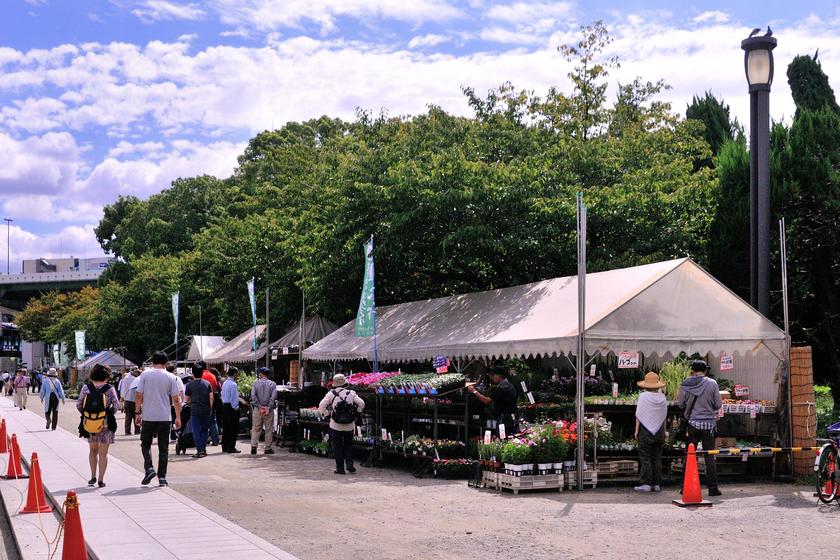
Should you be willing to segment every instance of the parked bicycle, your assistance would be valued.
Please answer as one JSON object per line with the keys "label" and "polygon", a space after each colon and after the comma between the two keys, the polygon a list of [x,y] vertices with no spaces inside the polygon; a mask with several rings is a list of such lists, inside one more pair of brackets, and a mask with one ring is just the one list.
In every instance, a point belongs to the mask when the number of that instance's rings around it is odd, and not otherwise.
{"label": "parked bicycle", "polygon": [[819,500],[827,505],[836,500],[840,501],[840,496],[838,496],[838,490],[840,490],[840,477],[837,472],[838,468],[838,448],[840,445],[840,421],[829,426],[827,429],[830,442],[823,445],[815,460],[814,469],[816,473],[816,492]]}

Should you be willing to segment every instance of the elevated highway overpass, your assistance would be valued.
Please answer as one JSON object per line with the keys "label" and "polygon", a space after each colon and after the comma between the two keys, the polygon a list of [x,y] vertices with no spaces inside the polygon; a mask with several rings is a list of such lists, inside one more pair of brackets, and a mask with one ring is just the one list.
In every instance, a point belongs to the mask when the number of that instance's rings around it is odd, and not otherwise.
{"label": "elevated highway overpass", "polygon": [[87,285],[95,285],[104,270],[87,271],[51,272],[43,273],[0,275],[0,304],[14,308],[22,309],[30,298],[37,297],[44,293],[57,290],[62,292],[78,290]]}

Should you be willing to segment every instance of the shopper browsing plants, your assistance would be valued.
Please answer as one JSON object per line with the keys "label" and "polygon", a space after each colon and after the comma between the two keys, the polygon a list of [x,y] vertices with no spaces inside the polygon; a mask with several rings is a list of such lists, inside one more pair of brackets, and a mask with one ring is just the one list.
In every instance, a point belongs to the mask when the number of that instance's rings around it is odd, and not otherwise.
{"label": "shopper browsing plants", "polygon": [[518,432],[517,409],[517,398],[516,389],[507,378],[508,374],[507,366],[498,363],[492,369],[492,380],[495,386],[492,397],[483,394],[477,390],[475,386],[469,386],[468,390],[481,402],[486,405],[492,405],[494,418],[500,426],[504,426],[506,437]]}
{"label": "shopper browsing plants", "polygon": [[660,390],[666,386],[656,373],[650,372],[645,375],[644,380],[637,382],[638,386],[644,390],[639,397],[636,409],[635,438],[638,442],[638,446],[640,461],[640,469],[641,485],[633,489],[638,492],[661,492],[662,468],[662,450],[665,440],[665,423],[667,416],[667,398]]}

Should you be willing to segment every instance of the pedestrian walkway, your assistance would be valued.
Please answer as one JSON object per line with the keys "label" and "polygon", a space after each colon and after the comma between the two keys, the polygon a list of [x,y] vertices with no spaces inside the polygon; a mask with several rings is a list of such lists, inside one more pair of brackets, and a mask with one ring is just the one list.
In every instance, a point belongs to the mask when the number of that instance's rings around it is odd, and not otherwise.
{"label": "pedestrian walkway", "polygon": [[[83,531],[90,550],[98,560],[228,559],[238,557],[254,560],[272,559],[295,560],[293,556],[285,552],[169,488],[140,486],[143,473],[110,456],[105,488],[88,488],[87,481],[89,477],[88,446],[85,440],[60,428],[56,431],[46,430],[44,417],[28,410],[21,411],[15,408],[10,399],[3,396],[0,400],[0,417],[5,418],[9,435],[16,433],[23,457],[28,460],[32,452],[37,452],[46,490],[61,504],[69,489],[78,492]],[[21,484],[22,481],[0,481],[0,485]]]}

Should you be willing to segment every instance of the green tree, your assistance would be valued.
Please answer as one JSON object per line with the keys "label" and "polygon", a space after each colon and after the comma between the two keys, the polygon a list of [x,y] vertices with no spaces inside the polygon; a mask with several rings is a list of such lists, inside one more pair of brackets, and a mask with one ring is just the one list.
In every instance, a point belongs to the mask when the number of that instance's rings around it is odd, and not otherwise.
{"label": "green tree", "polygon": [[[693,96],[692,101],[686,109],[686,118],[697,120],[703,123],[705,128],[703,135],[711,148],[712,156],[717,156],[726,142],[733,140],[739,135],[740,127],[737,122],[731,120],[729,106],[724,104],[722,100],[718,100],[711,92],[707,91],[703,97]],[[712,163],[710,158],[705,164],[711,168]]]}

